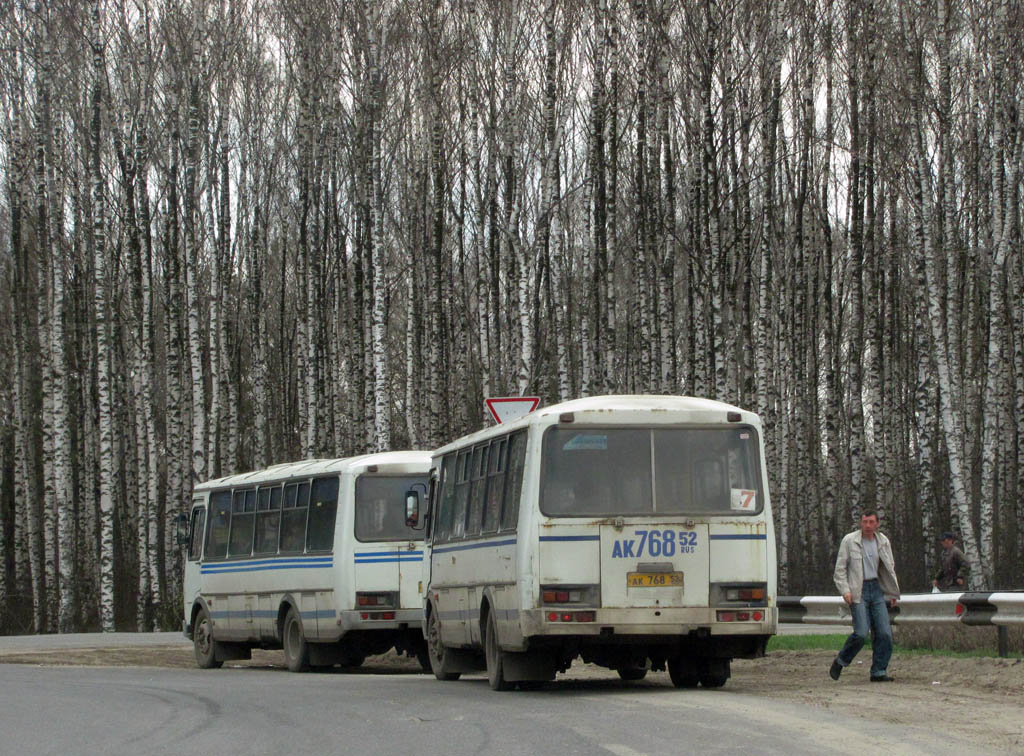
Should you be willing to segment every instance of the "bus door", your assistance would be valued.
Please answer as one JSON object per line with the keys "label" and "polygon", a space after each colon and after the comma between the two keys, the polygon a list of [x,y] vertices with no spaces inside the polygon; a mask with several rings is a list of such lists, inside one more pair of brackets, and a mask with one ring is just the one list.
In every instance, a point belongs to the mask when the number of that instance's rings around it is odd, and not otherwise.
{"label": "bus door", "polygon": [[400,607],[405,608],[420,609],[422,605],[423,565],[423,541],[409,541],[399,544],[398,559],[399,575]]}
{"label": "bus door", "polygon": [[419,608],[418,584],[421,579],[422,542],[415,540],[422,535],[405,524],[405,492],[414,484],[425,484],[426,475],[363,475],[357,478],[355,490],[355,533],[356,593],[386,592],[394,596],[395,602],[393,608]]}
{"label": "bus door", "polygon": [[201,563],[205,529],[206,515],[206,508],[202,498],[194,499],[190,516],[186,557],[185,561],[183,594],[185,618],[189,618],[192,605],[200,593],[201,569]]}

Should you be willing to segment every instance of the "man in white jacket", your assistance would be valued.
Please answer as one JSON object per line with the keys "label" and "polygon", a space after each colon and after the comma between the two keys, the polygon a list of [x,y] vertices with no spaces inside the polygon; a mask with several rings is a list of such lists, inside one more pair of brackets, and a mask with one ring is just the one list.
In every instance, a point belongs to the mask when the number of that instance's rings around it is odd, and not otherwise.
{"label": "man in white jacket", "polygon": [[853,623],[853,631],[829,669],[832,680],[838,680],[843,669],[849,665],[863,646],[870,630],[873,636],[873,655],[870,677],[872,682],[891,682],[887,670],[892,650],[892,635],[887,606],[896,607],[900,594],[890,540],[878,530],[877,512],[866,509],[862,512],[860,529],[846,535],[840,545],[834,572],[834,582],[843,599],[850,607]]}

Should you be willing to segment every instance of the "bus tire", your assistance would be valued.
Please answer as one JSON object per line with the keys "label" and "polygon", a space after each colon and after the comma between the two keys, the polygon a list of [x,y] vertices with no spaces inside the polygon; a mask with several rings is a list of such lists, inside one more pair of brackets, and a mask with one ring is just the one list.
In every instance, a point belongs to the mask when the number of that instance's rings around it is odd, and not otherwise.
{"label": "bus tire", "polygon": [[696,688],[700,681],[700,677],[697,668],[692,659],[685,657],[675,659],[671,659],[667,663],[670,678],[674,686],[678,688]]}
{"label": "bus tire", "polygon": [[496,622],[494,612],[490,611],[487,618],[486,633],[484,641],[486,666],[489,685],[492,690],[503,691],[512,689],[514,685],[505,680],[503,669],[503,653],[499,647]]}
{"label": "bus tire", "polygon": [[213,669],[222,667],[223,661],[217,659],[219,644],[212,636],[212,621],[207,610],[203,608],[198,612],[193,633],[193,642],[196,661],[199,668],[204,669]]}
{"label": "bus tire", "polygon": [[284,622],[282,634],[282,642],[286,663],[289,670],[293,672],[301,672],[309,669],[309,646],[303,635],[302,626],[298,612],[294,607],[290,607]]}
{"label": "bus tire", "polygon": [[428,621],[427,647],[431,670],[436,678],[441,681],[453,681],[460,679],[461,673],[446,671],[445,666],[445,647],[441,641],[440,628],[436,609],[430,611]]}
{"label": "bus tire", "polygon": [[701,685],[706,688],[718,688],[723,687],[730,676],[730,659],[707,659],[702,666],[699,677]]}

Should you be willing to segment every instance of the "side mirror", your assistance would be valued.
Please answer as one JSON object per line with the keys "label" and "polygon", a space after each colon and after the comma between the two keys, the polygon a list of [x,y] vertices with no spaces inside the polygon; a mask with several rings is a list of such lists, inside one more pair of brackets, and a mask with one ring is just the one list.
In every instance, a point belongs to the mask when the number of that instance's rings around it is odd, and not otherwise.
{"label": "side mirror", "polygon": [[176,527],[176,542],[178,546],[186,546],[189,542],[189,516],[184,513],[179,513],[175,519]]}
{"label": "side mirror", "polygon": [[421,516],[421,499],[425,496],[426,488],[423,484],[416,484],[411,489],[406,492],[405,499],[406,525],[413,529],[420,530],[423,526],[423,519]]}

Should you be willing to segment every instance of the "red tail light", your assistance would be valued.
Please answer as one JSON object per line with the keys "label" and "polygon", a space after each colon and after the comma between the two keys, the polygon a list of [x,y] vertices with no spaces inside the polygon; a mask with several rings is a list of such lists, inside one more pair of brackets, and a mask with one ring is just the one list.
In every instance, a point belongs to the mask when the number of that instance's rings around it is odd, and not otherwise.
{"label": "red tail light", "polygon": [[596,612],[592,611],[581,611],[575,613],[575,618],[577,622],[592,622],[596,621]]}

